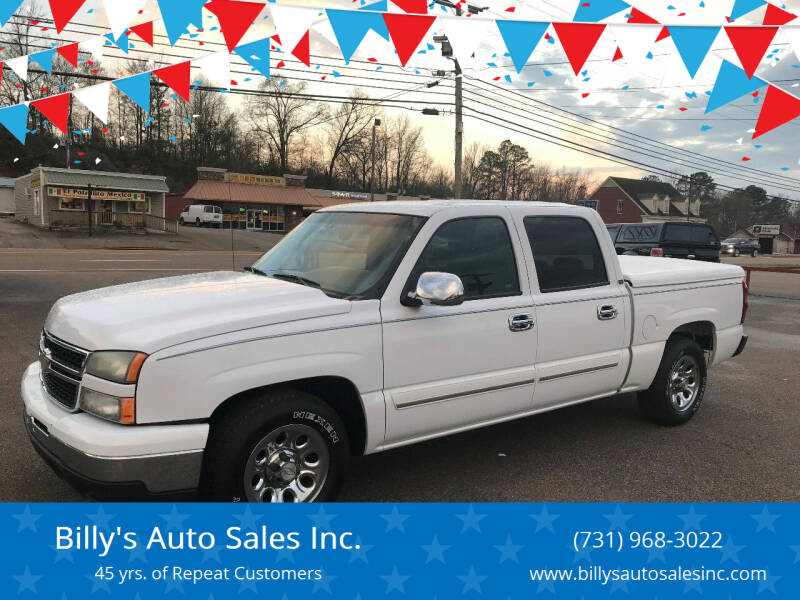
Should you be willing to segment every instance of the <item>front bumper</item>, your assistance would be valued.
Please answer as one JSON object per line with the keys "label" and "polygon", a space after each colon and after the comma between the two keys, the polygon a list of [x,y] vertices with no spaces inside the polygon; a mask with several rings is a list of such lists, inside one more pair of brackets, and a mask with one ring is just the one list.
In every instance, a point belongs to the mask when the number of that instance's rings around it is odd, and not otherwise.
{"label": "front bumper", "polygon": [[116,488],[133,492],[138,489],[150,494],[170,494],[193,491],[199,484],[204,449],[208,431],[208,424],[123,426],[107,422],[84,413],[72,413],[65,411],[48,398],[39,381],[39,362],[30,365],[23,376],[21,391],[25,407],[24,416],[26,431],[35,449],[57,473],[83,491],[96,490],[103,492]]}

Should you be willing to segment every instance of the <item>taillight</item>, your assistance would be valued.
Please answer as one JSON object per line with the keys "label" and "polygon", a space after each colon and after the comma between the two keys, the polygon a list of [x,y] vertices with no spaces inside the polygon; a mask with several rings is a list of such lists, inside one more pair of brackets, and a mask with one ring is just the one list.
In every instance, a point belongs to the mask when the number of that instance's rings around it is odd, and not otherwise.
{"label": "taillight", "polygon": [[749,286],[746,280],[742,282],[743,296],[741,319],[740,323],[744,324],[747,312],[749,305]]}
{"label": "taillight", "polygon": [[656,248],[651,248],[650,252],[650,256],[655,257],[662,257],[664,256],[664,252],[662,248],[654,247]]}

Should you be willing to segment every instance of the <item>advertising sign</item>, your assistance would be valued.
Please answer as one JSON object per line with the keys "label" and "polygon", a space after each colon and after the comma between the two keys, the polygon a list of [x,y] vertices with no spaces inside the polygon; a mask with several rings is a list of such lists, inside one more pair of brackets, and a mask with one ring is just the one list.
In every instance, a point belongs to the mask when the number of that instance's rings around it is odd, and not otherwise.
{"label": "advertising sign", "polygon": [[331,195],[332,198],[343,199],[352,199],[365,200],[369,198],[369,195],[366,193],[355,192],[333,191]]}
{"label": "advertising sign", "polygon": [[[141,202],[146,201],[146,194],[139,192],[111,191],[107,190],[98,190],[92,189],[92,200],[132,201]],[[88,198],[88,189],[76,188],[65,188],[48,186],[48,195],[52,197],[86,199]]]}
{"label": "advertising sign", "polygon": [[753,225],[753,231],[754,235],[768,235],[772,236],[780,234],[780,225]]}
{"label": "advertising sign", "polygon": [[229,176],[229,181],[232,182],[259,185],[283,186],[283,178],[274,176],[256,175],[249,174],[231,173]]}
{"label": "advertising sign", "polygon": [[582,200],[577,202],[577,205],[593,209],[593,210],[597,210],[598,203],[597,200]]}

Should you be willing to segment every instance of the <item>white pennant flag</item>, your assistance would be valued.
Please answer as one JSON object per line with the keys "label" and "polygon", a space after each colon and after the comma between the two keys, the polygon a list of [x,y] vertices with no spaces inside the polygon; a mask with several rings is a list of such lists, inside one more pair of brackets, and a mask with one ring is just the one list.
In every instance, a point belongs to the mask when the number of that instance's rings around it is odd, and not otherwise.
{"label": "white pennant flag", "polygon": [[103,4],[114,39],[118,38],[123,34],[142,8],[146,4],[147,0],[103,0]]}
{"label": "white pennant flag", "polygon": [[286,52],[291,52],[303,36],[312,26],[317,19],[320,19],[320,9],[279,4],[271,4],[270,9],[274,23],[280,38],[282,50]]}
{"label": "white pennant flag", "polygon": [[98,61],[102,60],[104,50],[105,38],[101,37],[94,37],[79,43],[80,45],[84,49],[90,52],[94,60]]}
{"label": "white pennant flag", "polygon": [[781,27],[778,36],[782,36],[784,41],[789,43],[791,48],[800,61],[800,27],[794,27],[787,25]]}
{"label": "white pennant flag", "polygon": [[91,112],[105,125],[108,121],[108,114],[111,81],[73,91],[73,95]]}
{"label": "white pennant flag", "polygon": [[28,55],[17,57],[5,61],[6,65],[12,69],[14,73],[24,81],[27,81],[29,59]]}
{"label": "white pennant flag", "polygon": [[201,70],[221,87],[226,89],[230,89],[231,80],[230,69],[230,55],[226,49],[225,51],[212,53],[192,61],[193,65]]}
{"label": "white pennant flag", "polygon": [[622,54],[623,59],[630,69],[639,73],[652,74],[654,60],[647,57],[649,53],[655,54],[655,40],[659,33],[660,29],[649,25],[609,25],[610,32],[609,39],[614,39]]}
{"label": "white pennant flag", "polygon": [[454,54],[462,68],[474,67],[475,61],[473,55],[482,41],[486,40],[489,30],[494,27],[493,20],[461,17],[445,18],[440,17],[438,21],[445,33],[453,49]]}

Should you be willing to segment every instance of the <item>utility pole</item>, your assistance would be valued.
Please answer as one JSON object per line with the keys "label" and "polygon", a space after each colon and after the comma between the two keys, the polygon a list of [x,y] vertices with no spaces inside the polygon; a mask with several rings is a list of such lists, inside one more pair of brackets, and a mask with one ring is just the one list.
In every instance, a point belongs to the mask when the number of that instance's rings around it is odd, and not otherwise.
{"label": "utility pole", "polygon": [[[69,169],[71,168],[71,138],[72,122],[71,118],[72,112],[72,96],[71,93],[69,97],[68,120],[66,136],[66,168]],[[90,234],[91,236],[91,229]]]}
{"label": "utility pole", "polygon": [[370,189],[370,201],[374,203],[375,189],[375,174],[376,152],[376,129],[381,125],[381,121],[379,118],[375,118],[373,125],[372,132],[371,155],[371,166]]}
{"label": "utility pole", "polygon": [[88,231],[90,238],[92,235],[92,185],[88,183],[87,200],[88,226]]}

